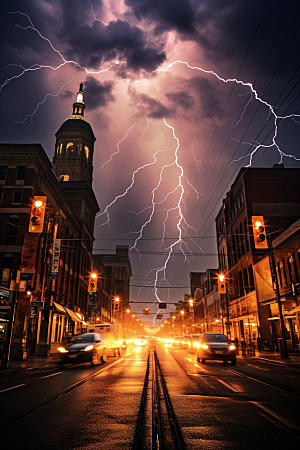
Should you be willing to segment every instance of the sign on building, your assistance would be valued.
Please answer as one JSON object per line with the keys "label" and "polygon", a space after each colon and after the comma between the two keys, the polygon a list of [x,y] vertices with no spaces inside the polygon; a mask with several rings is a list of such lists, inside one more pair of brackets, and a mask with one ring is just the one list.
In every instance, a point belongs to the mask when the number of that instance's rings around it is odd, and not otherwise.
{"label": "sign on building", "polygon": [[55,239],[53,248],[53,252],[51,270],[51,277],[56,278],[58,278],[59,269],[60,261],[60,253],[61,243],[61,239]]}

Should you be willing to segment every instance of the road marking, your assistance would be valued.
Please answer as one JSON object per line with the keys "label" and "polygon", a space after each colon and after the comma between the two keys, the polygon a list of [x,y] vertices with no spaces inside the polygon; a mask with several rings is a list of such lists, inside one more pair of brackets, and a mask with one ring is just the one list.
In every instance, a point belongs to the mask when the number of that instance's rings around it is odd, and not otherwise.
{"label": "road marking", "polygon": [[0,391],[0,393],[10,390],[20,387],[26,385],[24,384],[19,384],[21,385],[14,386]]}
{"label": "road marking", "polygon": [[258,407],[262,409],[270,415],[278,420],[283,424],[290,428],[298,430],[300,430],[300,428],[297,426],[284,419],[266,407],[257,402],[253,401],[250,401],[250,403],[252,403]]}
{"label": "road marking", "polygon": [[120,358],[120,359],[107,366],[102,369],[99,370],[97,376],[96,374],[95,378],[99,376],[105,371],[112,367],[120,362],[126,358]]}
{"label": "road marking", "polygon": [[194,362],[189,358],[185,357],[183,358],[190,362]]}
{"label": "road marking", "polygon": [[269,369],[260,367],[253,364],[251,364],[247,363],[249,364],[245,364],[250,366],[256,368],[260,370],[268,371],[269,373]]}
{"label": "road marking", "polygon": [[197,365],[199,364],[194,364],[196,367],[203,371],[207,372],[207,369],[205,369],[201,366]]}
{"label": "road marking", "polygon": [[222,380],[217,378],[218,381],[230,389],[235,392],[241,392],[232,386],[228,384]]}
{"label": "road marking", "polygon": [[56,373],[42,377],[41,378],[41,379],[50,377],[55,376],[62,373],[63,372],[59,372],[57,373]]}

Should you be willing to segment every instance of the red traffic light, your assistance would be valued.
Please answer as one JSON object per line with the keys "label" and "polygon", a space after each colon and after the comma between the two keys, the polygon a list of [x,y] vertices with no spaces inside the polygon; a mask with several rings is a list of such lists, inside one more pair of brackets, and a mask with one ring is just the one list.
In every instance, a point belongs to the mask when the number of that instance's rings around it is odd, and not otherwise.
{"label": "red traffic light", "polygon": [[263,216],[252,216],[252,223],[253,233],[255,248],[259,249],[264,248],[268,248],[268,246]]}
{"label": "red traffic light", "polygon": [[35,196],[33,200],[33,204],[31,210],[30,221],[28,231],[34,233],[41,233],[43,232],[44,220],[46,208],[47,197],[45,196]]}

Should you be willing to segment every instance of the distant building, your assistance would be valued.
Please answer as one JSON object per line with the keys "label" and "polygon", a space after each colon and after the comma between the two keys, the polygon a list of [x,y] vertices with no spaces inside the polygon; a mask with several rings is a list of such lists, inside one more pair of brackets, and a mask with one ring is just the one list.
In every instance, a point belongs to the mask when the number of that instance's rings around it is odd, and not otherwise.
{"label": "distant building", "polygon": [[111,254],[97,255],[103,258],[105,268],[111,268],[113,271],[115,279],[115,292],[113,295],[119,298],[119,303],[114,306],[115,313],[116,311],[115,317],[120,321],[124,320],[125,312],[129,306],[130,284],[130,279],[132,275],[132,271],[130,259],[129,254],[129,249],[127,245],[116,245],[116,254]]}

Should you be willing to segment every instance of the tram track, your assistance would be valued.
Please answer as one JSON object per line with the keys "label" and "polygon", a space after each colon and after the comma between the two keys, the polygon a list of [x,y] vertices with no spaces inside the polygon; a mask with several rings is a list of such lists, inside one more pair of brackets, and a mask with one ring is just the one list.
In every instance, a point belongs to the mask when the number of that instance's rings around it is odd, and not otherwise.
{"label": "tram track", "polygon": [[[153,348],[149,350],[147,368],[136,428],[132,450],[140,450],[141,448],[155,450],[185,450],[186,448],[179,424],[178,424],[167,387],[157,355],[156,350]],[[151,434],[151,438],[147,440],[147,436],[144,436],[147,432]],[[151,427],[145,425],[151,419]]]}

